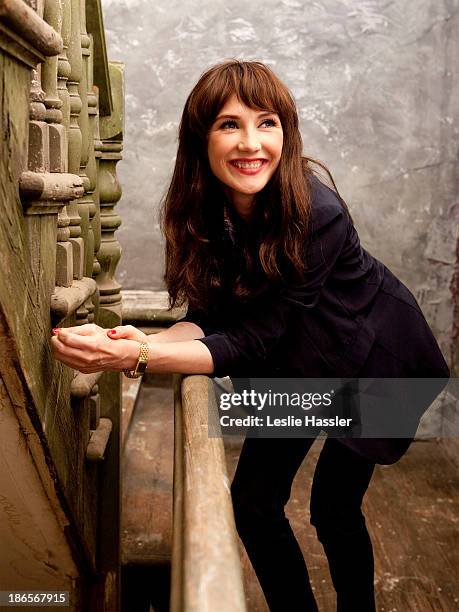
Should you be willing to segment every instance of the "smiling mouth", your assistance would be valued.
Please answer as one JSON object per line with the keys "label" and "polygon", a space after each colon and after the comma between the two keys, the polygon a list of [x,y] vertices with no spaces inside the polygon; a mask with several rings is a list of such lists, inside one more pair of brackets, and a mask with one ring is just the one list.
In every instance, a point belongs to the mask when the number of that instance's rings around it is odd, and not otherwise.
{"label": "smiling mouth", "polygon": [[253,173],[259,170],[269,162],[265,159],[244,160],[238,159],[234,160],[230,160],[230,164],[237,169],[242,171],[249,172]]}

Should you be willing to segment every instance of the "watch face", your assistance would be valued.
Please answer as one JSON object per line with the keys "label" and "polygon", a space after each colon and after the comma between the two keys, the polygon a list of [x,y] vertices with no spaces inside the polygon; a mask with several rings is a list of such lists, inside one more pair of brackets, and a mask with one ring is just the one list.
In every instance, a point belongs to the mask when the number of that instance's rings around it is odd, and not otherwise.
{"label": "watch face", "polygon": [[147,365],[147,361],[140,361],[137,366],[136,370],[137,372],[142,374],[145,372]]}
{"label": "watch face", "polygon": [[149,347],[147,343],[143,342],[142,342],[140,346],[140,352],[138,362],[136,369],[136,373],[143,374],[145,371],[147,366],[148,360]]}

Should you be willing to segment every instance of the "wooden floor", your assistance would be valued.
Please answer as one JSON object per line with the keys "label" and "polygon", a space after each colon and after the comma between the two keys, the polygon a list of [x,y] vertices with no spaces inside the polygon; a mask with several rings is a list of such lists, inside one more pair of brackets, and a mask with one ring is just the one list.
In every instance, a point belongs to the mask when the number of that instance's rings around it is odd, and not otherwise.
{"label": "wooden floor", "polygon": [[[393,466],[377,466],[364,502],[364,512],[373,543],[375,559],[375,581],[378,612],[452,612],[459,608],[458,477],[459,446],[456,440],[419,442],[413,444],[403,459]],[[320,612],[334,612],[336,603],[326,559],[313,527],[309,523],[309,495],[314,469],[323,441],[316,441],[297,474],[286,512],[305,557]],[[268,609],[249,561],[241,544],[241,552],[244,562],[245,586],[250,612],[264,612]],[[227,445],[228,471],[233,475],[240,448],[236,445]]]}
{"label": "wooden floor", "polygon": [[[403,459],[393,466],[377,467],[364,502],[364,511],[372,538],[375,556],[377,607],[378,612],[452,612],[459,609],[458,540],[459,509],[458,496],[458,477],[459,445],[458,440],[415,442]],[[133,591],[140,597],[142,584],[147,576],[146,594],[151,593],[155,582],[154,569],[158,568],[158,583],[164,583],[171,539],[173,420],[172,395],[164,380],[158,377],[156,385],[147,381],[134,414],[125,451],[123,511],[123,558],[128,579],[125,590],[126,612],[149,610],[149,604],[134,606]],[[308,500],[314,468],[322,442],[316,441],[296,476],[287,510],[287,514],[305,556],[320,612],[335,612],[335,598],[323,550],[309,521]],[[245,575],[245,585],[249,612],[264,612],[268,610],[256,578],[241,543],[241,552]],[[240,444],[226,443],[228,470],[231,479],[238,459]],[[155,612],[166,610],[165,600],[167,588],[161,593],[154,589],[162,603],[156,602]]]}

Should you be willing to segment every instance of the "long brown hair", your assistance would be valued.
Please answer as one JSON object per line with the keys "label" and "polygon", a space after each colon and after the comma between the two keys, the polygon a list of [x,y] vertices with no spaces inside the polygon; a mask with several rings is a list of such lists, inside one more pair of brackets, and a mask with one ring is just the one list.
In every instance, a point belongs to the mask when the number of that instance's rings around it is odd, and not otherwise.
{"label": "long brown hair", "polygon": [[223,261],[220,246],[225,200],[223,189],[210,170],[207,153],[207,139],[208,133],[219,111],[233,94],[248,107],[278,113],[283,131],[283,147],[279,165],[268,183],[260,193],[256,194],[256,222],[250,225],[256,229],[242,245],[244,269],[232,282],[231,291],[236,299],[246,300],[257,291],[252,283],[254,270],[258,269],[266,284],[280,284],[287,273],[296,283],[304,280],[305,264],[305,249],[311,203],[310,179],[313,173],[311,164],[317,164],[326,171],[336,191],[336,187],[329,172],[320,162],[302,156],[302,143],[295,102],[289,90],[268,67],[259,62],[231,60],[212,67],[203,74],[187,99],[179,127],[179,144],[172,180],[164,199],[161,217],[163,230],[166,240],[166,261],[165,280],[169,293],[171,306],[187,303],[194,308],[209,309],[213,297],[225,284]]}

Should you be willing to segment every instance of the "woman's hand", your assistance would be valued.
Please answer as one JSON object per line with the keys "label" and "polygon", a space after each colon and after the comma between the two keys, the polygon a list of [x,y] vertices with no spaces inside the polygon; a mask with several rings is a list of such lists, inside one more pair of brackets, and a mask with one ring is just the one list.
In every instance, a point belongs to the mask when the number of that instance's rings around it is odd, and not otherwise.
{"label": "woman's hand", "polygon": [[112,329],[108,330],[104,330],[109,338],[117,340],[122,338],[124,339],[135,340],[139,342],[148,342],[151,337],[147,335],[135,327],[131,325],[127,325],[123,326],[118,326]]}
{"label": "woman's hand", "polygon": [[106,330],[93,323],[80,326],[53,330],[54,336],[50,339],[54,357],[68,366],[85,373],[91,373],[109,370],[133,369],[137,362],[139,351],[139,343],[130,339],[121,339],[117,342],[112,342],[107,335]]}

